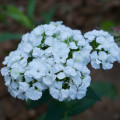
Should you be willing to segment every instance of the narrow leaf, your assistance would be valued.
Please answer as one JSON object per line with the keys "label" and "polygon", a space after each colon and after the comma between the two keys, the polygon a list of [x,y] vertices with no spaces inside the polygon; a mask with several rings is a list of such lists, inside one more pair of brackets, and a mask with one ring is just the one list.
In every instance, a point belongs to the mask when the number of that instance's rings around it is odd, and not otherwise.
{"label": "narrow leaf", "polygon": [[46,114],[45,112],[44,114],[37,118],[37,120],[45,120]]}
{"label": "narrow leaf", "polygon": [[114,22],[112,21],[104,21],[103,23],[102,21],[101,28],[106,31],[111,31],[112,28],[116,26]]}
{"label": "narrow leaf", "polygon": [[81,113],[85,111],[92,106],[97,102],[97,100],[89,99],[91,98],[84,97],[83,99],[79,100],[70,101],[69,103],[68,112],[69,117],[70,116],[74,116]]}
{"label": "narrow leaf", "polygon": [[94,89],[93,91],[93,88],[89,87],[88,87],[87,90],[86,97],[91,99],[101,101],[101,99],[97,94]]}
{"label": "narrow leaf", "polygon": [[0,6],[0,22],[6,23],[6,16],[3,11],[3,7],[4,8],[1,4]]}
{"label": "narrow leaf", "polygon": [[52,21],[54,14],[57,8],[55,5],[54,7],[53,7],[47,12],[42,15],[46,24],[47,24],[51,21]]}
{"label": "narrow leaf", "polygon": [[[84,99],[79,100],[75,100],[68,102],[68,115],[73,116],[79,114],[83,112],[95,104],[99,99],[101,97],[105,96],[111,98],[115,98],[117,95],[117,91],[115,85],[111,83],[104,82],[98,81],[100,82],[96,81],[98,82],[93,82],[91,83],[91,87],[89,87],[87,93],[86,97],[82,98]],[[95,93],[94,91],[95,89]]]}
{"label": "narrow leaf", "polygon": [[14,40],[22,38],[21,37],[21,35],[20,34],[10,33],[0,33],[0,42],[3,42],[9,40]]}
{"label": "narrow leaf", "polygon": [[35,8],[37,1],[38,0],[28,0],[28,1],[27,14],[29,18],[33,21]]}
{"label": "narrow leaf", "polygon": [[61,120],[64,114],[65,110],[65,104],[63,102],[53,101],[49,104],[48,113],[47,111],[46,119],[44,120]]}
{"label": "narrow leaf", "polygon": [[97,82],[93,82],[92,81],[91,86],[96,92],[98,96],[99,95],[101,97],[106,96],[104,97],[108,97],[112,99],[116,98],[118,95],[117,89],[115,85],[112,83],[108,82],[96,81]]}
{"label": "narrow leaf", "polygon": [[24,25],[29,28],[33,28],[33,24],[32,23],[29,19],[24,13],[14,6],[12,5],[10,5],[6,7],[6,11],[4,12],[6,15],[11,17],[17,21],[21,24]]}

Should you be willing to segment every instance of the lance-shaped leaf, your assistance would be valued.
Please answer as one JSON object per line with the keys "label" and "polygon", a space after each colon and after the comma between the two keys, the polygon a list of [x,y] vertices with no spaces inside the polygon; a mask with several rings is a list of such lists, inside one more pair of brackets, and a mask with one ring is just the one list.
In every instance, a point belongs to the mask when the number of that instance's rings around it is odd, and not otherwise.
{"label": "lance-shaped leaf", "polygon": [[64,116],[65,108],[65,103],[56,101],[52,101],[49,105],[47,114],[46,115],[46,119],[44,120],[62,120],[63,116]]}
{"label": "lance-shaped leaf", "polygon": [[20,41],[21,37],[21,34],[9,33],[0,33],[0,42],[3,42],[9,40],[14,40],[19,39]]}
{"label": "lance-shaped leaf", "polygon": [[10,6],[7,6],[5,12],[4,13],[8,16],[9,16],[17,21],[21,24],[29,28],[33,28],[33,25],[29,18],[21,11],[19,9],[12,5],[8,5]]}
{"label": "lance-shaped leaf", "polygon": [[46,113],[42,114],[41,116],[36,119],[38,120],[45,120],[46,116]]}
{"label": "lance-shaped leaf", "polygon": [[97,96],[97,93],[96,93],[94,88],[94,91],[92,87],[88,87],[87,90],[86,97],[91,99],[101,101],[101,99],[98,94]]}
{"label": "lance-shaped leaf", "polygon": [[112,99],[116,98],[118,95],[117,89],[115,85],[115,84],[109,82],[95,81],[97,82],[92,82],[91,85],[92,88],[94,89],[98,96],[103,97],[103,96],[108,97]]}
{"label": "lance-shaped leaf", "polygon": [[54,7],[53,7],[47,12],[46,12],[42,15],[46,24],[47,24],[51,21],[52,21],[54,14],[57,8],[55,5]]}
{"label": "lance-shaped leaf", "polygon": [[27,13],[28,17],[33,21],[35,8],[37,1],[38,0],[28,0]]}
{"label": "lance-shaped leaf", "polygon": [[86,97],[82,98],[84,99],[78,100],[74,100],[67,103],[68,105],[68,115],[70,116],[74,116],[83,112],[92,106],[97,102],[99,101],[99,98],[105,96],[111,98],[115,98],[117,95],[117,91],[115,85],[111,83],[98,81],[97,82],[93,82],[91,83],[91,87],[89,87],[87,92]]}
{"label": "lance-shaped leaf", "polygon": [[68,110],[68,115],[70,116],[74,116],[81,113],[85,111],[92,106],[98,101],[93,99],[92,99],[85,97],[83,99],[79,100],[74,100],[69,102],[68,105],[69,105]]}

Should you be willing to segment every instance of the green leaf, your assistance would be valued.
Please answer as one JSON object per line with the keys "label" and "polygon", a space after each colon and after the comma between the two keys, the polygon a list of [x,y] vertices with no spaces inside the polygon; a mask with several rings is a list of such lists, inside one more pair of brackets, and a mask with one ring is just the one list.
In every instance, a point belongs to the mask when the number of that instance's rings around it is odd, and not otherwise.
{"label": "green leaf", "polygon": [[1,12],[0,15],[0,21],[4,23],[6,22],[6,15],[5,14]]}
{"label": "green leaf", "polygon": [[45,112],[44,114],[37,118],[37,120],[45,120],[46,114]]}
{"label": "green leaf", "polygon": [[106,31],[111,31],[112,28],[116,26],[118,26],[112,21],[104,21],[103,23],[102,21],[101,28]]}
{"label": "green leaf", "polygon": [[52,101],[49,105],[47,114],[46,115],[46,119],[44,120],[61,120],[64,115],[65,109],[65,103],[56,101]]}
{"label": "green leaf", "polygon": [[6,22],[6,16],[3,12],[3,7],[4,6],[0,5],[0,21],[4,23]]}
{"label": "green leaf", "polygon": [[82,98],[84,99],[78,100],[74,100],[67,103],[68,107],[67,106],[68,111],[68,115],[70,116],[74,116],[83,112],[95,104],[99,99],[101,97],[105,96],[110,98],[114,98],[118,95],[117,92],[115,85],[111,83],[106,82],[96,81],[97,82],[93,82],[91,83],[91,87],[89,87],[87,93],[86,97]]}
{"label": "green leaf", "polygon": [[38,0],[28,0],[28,1],[27,14],[29,18],[33,21],[35,8],[37,1]]}
{"label": "green leaf", "polygon": [[69,102],[68,105],[69,105],[68,108],[68,115],[70,116],[74,116],[81,113],[85,111],[92,106],[98,101],[96,100],[85,97],[83,99],[79,100],[74,100]]}
{"label": "green leaf", "polygon": [[21,39],[21,35],[20,34],[10,33],[0,33],[0,42],[3,42],[8,40],[12,40]]}
{"label": "green leaf", "polygon": [[65,120],[70,120],[70,116],[67,116]]}
{"label": "green leaf", "polygon": [[98,96],[103,97],[103,96],[108,97],[112,99],[116,98],[118,95],[117,89],[115,85],[112,83],[108,82],[96,81],[97,82],[93,82],[92,81],[91,86],[96,92]]}
{"label": "green leaf", "polygon": [[94,89],[93,91],[93,88],[89,87],[88,87],[87,90],[86,97],[91,99],[101,101],[101,99],[97,94]]}
{"label": "green leaf", "polygon": [[47,90],[43,92],[42,98],[38,99],[40,100],[35,101],[31,101],[27,108],[28,110],[33,108],[38,107],[43,104],[47,102],[51,99],[51,95],[50,95],[48,90]]}
{"label": "green leaf", "polygon": [[52,21],[54,14],[57,8],[55,5],[54,7],[53,7],[47,12],[42,15],[46,24],[47,24],[51,21]]}
{"label": "green leaf", "polygon": [[32,23],[29,19],[24,13],[14,6],[12,5],[10,5],[6,7],[6,11],[4,13],[8,16],[9,16],[17,21],[21,24],[27,27],[32,29],[33,28],[33,24]]}

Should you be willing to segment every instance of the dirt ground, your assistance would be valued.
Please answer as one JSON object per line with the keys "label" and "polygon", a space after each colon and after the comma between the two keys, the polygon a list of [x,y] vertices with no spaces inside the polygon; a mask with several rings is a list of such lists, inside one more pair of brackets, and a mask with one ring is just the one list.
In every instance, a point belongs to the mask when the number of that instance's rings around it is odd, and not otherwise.
{"label": "dirt ground", "polygon": [[[120,23],[120,0],[112,0],[109,2],[103,2],[103,0],[47,0],[41,1],[43,0],[38,0],[38,1],[35,12],[35,21],[39,20],[43,21],[43,19],[40,15],[45,11],[46,11],[53,6],[57,6],[58,8],[56,12],[55,13],[53,20],[56,21],[63,21],[65,25],[75,29],[80,29],[84,32],[91,30],[95,28],[99,28],[102,21],[107,20],[112,20],[116,23]],[[115,62],[113,69],[108,71],[103,72],[102,70],[97,70],[91,69],[91,72],[92,80],[97,80],[108,81],[112,82],[116,85],[119,95],[119,97],[113,100],[111,100],[107,98],[102,98],[102,101],[95,104],[95,105],[85,112],[72,118],[72,120],[120,120],[120,64],[116,63]],[[2,76],[0,76],[0,120],[34,120],[45,111],[47,110],[47,105],[42,106],[38,108],[27,111],[26,108],[26,103],[23,101],[11,97],[7,91],[7,87],[4,85],[4,81]],[[8,24],[0,23],[0,32],[8,32],[23,33],[28,32],[30,31],[13,20],[9,19],[8,20]],[[11,51],[15,49],[18,43],[17,41],[9,41],[1,43],[0,44],[0,69],[2,66],[2,62],[5,56]],[[13,4],[15,5],[23,11],[25,12],[27,4],[27,2],[22,0],[0,0],[0,5],[6,5]]]}

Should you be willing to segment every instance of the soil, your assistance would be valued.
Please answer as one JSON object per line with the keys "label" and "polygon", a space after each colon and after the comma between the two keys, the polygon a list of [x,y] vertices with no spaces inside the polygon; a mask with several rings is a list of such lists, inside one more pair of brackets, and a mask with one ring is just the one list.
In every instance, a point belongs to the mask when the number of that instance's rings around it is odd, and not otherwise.
{"label": "soil", "polygon": [[[57,9],[54,15],[53,20],[54,21],[63,21],[65,25],[66,25],[74,29],[81,29],[83,33],[90,30],[97,28],[100,28],[101,23],[105,20],[111,20],[115,22],[115,23],[119,23],[120,19],[120,0],[109,0],[109,2],[102,2],[106,0],[46,0],[42,1],[38,0],[38,2],[35,11],[35,21],[41,20],[39,21],[44,22],[42,16],[39,16],[44,12],[49,10],[52,6],[57,6]],[[116,63],[115,62],[113,69],[106,71],[99,70],[95,70],[91,68],[90,67],[91,71],[92,80],[97,80],[108,81],[112,82],[116,85],[119,95],[116,99],[112,100],[111,100],[107,98],[102,98],[102,101],[97,103],[92,107],[85,112],[72,118],[72,120],[120,120],[120,64]],[[26,108],[27,104],[25,102],[15,98],[11,97],[7,90],[7,88],[4,84],[4,80],[2,76],[0,76],[0,120],[34,120],[44,112],[47,110],[47,105],[44,105],[40,107],[27,111]],[[19,24],[15,21],[9,18],[7,21],[7,24],[3,23],[0,23],[0,32],[5,32],[22,33],[22,34],[30,31],[30,30]],[[15,50],[18,43],[18,41],[8,41],[0,43],[0,69],[2,66],[2,62],[4,58],[10,51]],[[4,6],[8,5],[13,4],[19,8],[24,12],[26,12],[27,2],[28,1],[18,0],[0,0],[0,5],[4,5]]]}

